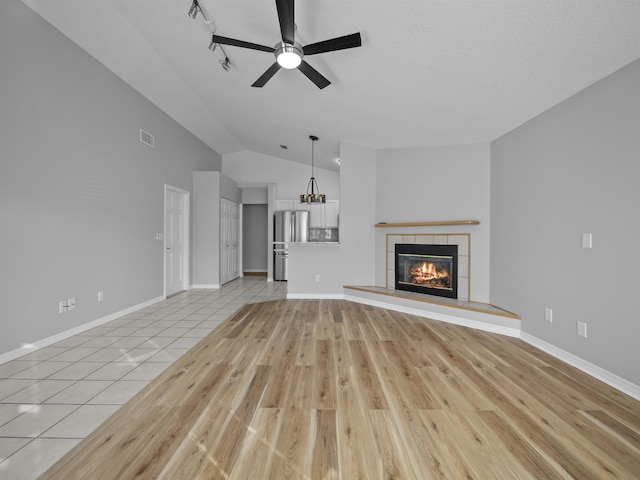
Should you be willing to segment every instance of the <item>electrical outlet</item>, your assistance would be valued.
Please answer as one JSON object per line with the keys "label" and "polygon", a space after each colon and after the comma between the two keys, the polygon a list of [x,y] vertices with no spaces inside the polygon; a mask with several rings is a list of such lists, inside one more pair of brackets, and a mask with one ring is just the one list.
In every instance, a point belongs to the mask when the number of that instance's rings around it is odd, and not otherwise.
{"label": "electrical outlet", "polygon": [[320,275],[316,275],[315,278],[315,282],[320,282]]}
{"label": "electrical outlet", "polygon": [[75,298],[71,298],[67,300],[68,310],[74,310],[76,306],[76,300]]}
{"label": "electrical outlet", "polygon": [[103,291],[99,291],[97,294],[98,302],[102,302],[104,300],[104,296]]}
{"label": "electrical outlet", "polygon": [[578,336],[580,336],[584,338],[587,338],[587,325],[585,322],[577,321],[577,332]]}
{"label": "electrical outlet", "polygon": [[545,320],[549,322],[553,322],[553,313],[551,308],[545,308]]}
{"label": "electrical outlet", "polygon": [[68,300],[64,300],[59,302],[59,313],[63,313],[67,311],[68,311]]}

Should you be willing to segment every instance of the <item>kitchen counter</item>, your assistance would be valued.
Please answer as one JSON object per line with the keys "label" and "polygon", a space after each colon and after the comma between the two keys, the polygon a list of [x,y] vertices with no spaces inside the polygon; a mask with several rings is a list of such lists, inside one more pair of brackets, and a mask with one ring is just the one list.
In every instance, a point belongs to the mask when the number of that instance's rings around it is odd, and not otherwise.
{"label": "kitchen counter", "polygon": [[288,244],[290,245],[288,246],[305,246],[303,247],[312,246],[339,246],[341,242],[292,242]]}

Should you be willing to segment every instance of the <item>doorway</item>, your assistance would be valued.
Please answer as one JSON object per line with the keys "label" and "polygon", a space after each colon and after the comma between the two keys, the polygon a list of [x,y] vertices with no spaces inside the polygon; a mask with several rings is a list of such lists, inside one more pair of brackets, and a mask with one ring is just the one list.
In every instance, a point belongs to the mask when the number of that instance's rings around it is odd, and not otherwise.
{"label": "doorway", "polygon": [[164,235],[164,296],[168,297],[188,289],[189,267],[189,212],[190,196],[189,192],[180,189],[169,185],[165,185],[164,212],[165,210]]}
{"label": "doorway", "polygon": [[264,246],[269,245],[268,232],[268,206],[265,204],[247,204],[243,206],[243,269],[244,275],[251,275],[267,277],[268,267],[268,249]]}

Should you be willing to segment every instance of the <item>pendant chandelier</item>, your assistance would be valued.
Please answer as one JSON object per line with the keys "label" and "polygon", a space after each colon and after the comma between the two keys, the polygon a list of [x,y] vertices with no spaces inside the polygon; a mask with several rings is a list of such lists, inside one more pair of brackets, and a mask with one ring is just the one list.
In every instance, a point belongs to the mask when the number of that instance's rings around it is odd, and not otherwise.
{"label": "pendant chandelier", "polygon": [[326,195],[319,193],[319,189],[318,185],[314,176],[314,143],[318,140],[317,136],[312,135],[309,137],[312,142],[311,147],[311,161],[312,168],[311,173],[311,177],[308,184],[306,194],[300,194],[300,203],[326,203]]}

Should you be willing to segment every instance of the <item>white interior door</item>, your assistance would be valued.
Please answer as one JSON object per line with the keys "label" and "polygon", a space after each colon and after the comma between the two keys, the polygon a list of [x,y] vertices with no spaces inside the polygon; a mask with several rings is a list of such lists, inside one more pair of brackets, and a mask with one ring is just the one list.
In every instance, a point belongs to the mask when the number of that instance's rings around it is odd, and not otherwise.
{"label": "white interior door", "polygon": [[239,245],[239,205],[227,199],[221,198],[220,203],[220,280],[221,285],[239,277],[239,254],[240,250]]}
{"label": "white interior door", "polygon": [[187,289],[188,267],[188,215],[189,193],[169,186],[165,186],[165,231],[164,235],[165,241],[165,297],[178,293]]}

